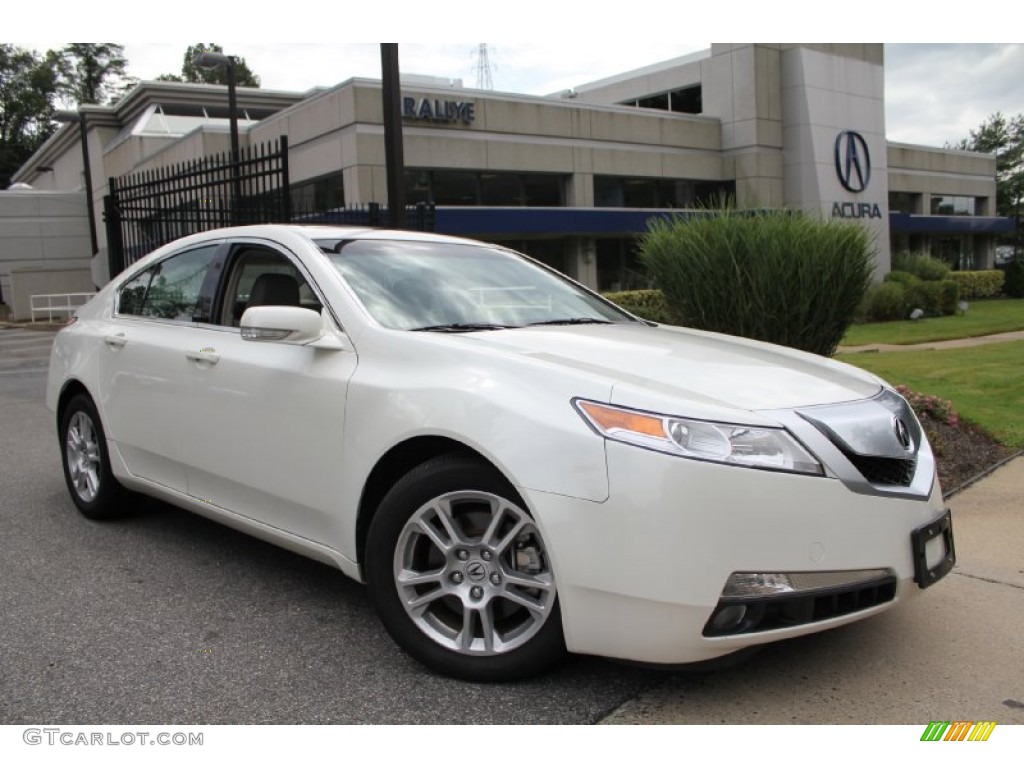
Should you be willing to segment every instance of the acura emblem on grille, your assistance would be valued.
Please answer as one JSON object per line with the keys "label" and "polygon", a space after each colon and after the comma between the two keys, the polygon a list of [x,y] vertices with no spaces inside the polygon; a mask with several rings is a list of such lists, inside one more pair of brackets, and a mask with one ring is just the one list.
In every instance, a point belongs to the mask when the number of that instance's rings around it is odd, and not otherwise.
{"label": "acura emblem on grille", "polygon": [[897,438],[902,447],[907,450],[911,449],[912,443],[910,435],[906,425],[903,420],[897,417],[893,417],[893,427]]}

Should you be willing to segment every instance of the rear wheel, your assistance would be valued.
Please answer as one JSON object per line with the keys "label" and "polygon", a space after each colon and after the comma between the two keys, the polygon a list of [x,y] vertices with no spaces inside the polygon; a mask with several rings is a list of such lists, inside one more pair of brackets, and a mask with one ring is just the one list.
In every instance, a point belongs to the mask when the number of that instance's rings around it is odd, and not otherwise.
{"label": "rear wheel", "polygon": [[84,516],[91,519],[107,519],[122,514],[125,491],[112,475],[103,427],[93,402],[86,394],[78,394],[71,399],[62,413],[60,424],[60,434],[64,475],[72,500]]}
{"label": "rear wheel", "polygon": [[529,677],[545,670],[565,654],[555,580],[546,546],[538,529],[512,485],[492,467],[469,456],[449,455],[428,461],[404,476],[384,498],[370,527],[367,545],[367,577],[371,596],[387,630],[406,651],[426,665],[446,675],[478,681],[495,681]]}

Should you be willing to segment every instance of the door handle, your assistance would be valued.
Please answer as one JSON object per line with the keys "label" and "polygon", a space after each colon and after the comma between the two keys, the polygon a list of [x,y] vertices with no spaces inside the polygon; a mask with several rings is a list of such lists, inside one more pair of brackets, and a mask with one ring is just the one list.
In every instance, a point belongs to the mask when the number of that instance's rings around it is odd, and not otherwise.
{"label": "door handle", "polygon": [[104,337],[104,341],[108,347],[114,350],[122,349],[126,345],[127,340],[123,332],[115,335],[107,335]]}
{"label": "door handle", "polygon": [[196,362],[211,364],[215,364],[220,360],[220,355],[214,350],[210,348],[206,348],[199,350],[190,350],[185,352],[187,359]]}

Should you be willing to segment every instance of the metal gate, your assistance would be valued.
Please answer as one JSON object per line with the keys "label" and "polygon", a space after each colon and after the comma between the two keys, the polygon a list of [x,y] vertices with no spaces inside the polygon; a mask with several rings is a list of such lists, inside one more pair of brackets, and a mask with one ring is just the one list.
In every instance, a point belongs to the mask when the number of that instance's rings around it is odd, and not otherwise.
{"label": "metal gate", "polygon": [[111,277],[157,247],[187,235],[220,227],[253,223],[286,222],[292,218],[288,169],[288,143],[286,135],[274,142],[242,148],[235,163],[230,152],[211,155],[186,163],[158,168],[109,180],[109,194],[104,197],[104,217],[106,226]]}
{"label": "metal gate", "polygon": [[[241,148],[237,162],[233,162],[230,152],[212,155],[193,161],[109,179],[109,194],[104,197],[104,218],[106,227],[110,276],[114,276],[143,256],[160,246],[186,235],[221,227],[261,223],[325,223],[383,227],[388,222],[387,209],[377,203],[324,210],[295,210],[292,201],[288,162],[288,138],[282,135],[276,142]],[[418,205],[407,211],[407,228],[433,231],[435,225],[434,206]]]}

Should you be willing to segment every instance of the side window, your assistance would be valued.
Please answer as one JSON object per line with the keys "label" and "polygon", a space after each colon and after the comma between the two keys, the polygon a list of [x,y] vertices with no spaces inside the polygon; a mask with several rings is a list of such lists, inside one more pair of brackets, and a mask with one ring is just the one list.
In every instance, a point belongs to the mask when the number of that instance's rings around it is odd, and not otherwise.
{"label": "side window", "polygon": [[119,314],[134,315],[141,315],[143,306],[154,271],[152,268],[143,272],[122,286],[119,294],[118,309]]}
{"label": "side window", "polygon": [[319,312],[322,308],[318,298],[299,269],[285,256],[275,251],[261,248],[248,248],[237,255],[228,275],[219,324],[237,327],[245,310],[252,306],[278,305],[299,306]]}
{"label": "side window", "polygon": [[218,245],[211,245],[180,253],[163,260],[129,281],[121,288],[118,304],[118,313],[124,314],[163,319],[191,321],[195,313],[201,290]]}

